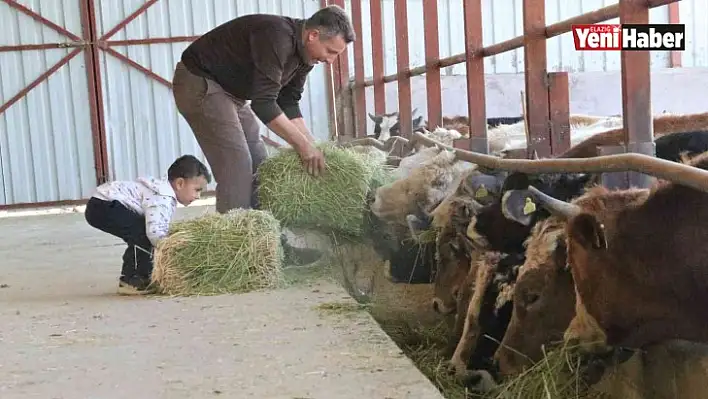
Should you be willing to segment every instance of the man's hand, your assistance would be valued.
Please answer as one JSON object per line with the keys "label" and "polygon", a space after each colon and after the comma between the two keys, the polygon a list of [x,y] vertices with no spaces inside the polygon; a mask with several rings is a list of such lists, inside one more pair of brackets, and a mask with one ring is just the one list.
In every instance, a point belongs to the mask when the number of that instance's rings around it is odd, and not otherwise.
{"label": "man's hand", "polygon": [[266,125],[280,137],[287,141],[300,156],[304,168],[312,175],[316,177],[324,173],[326,167],[323,154],[316,148],[314,143],[308,139],[304,133],[300,131],[297,125],[287,118],[284,113],[282,113]]}
{"label": "man's hand", "polygon": [[324,156],[321,151],[316,148],[312,142],[308,142],[301,147],[296,149],[302,161],[303,166],[307,171],[310,174],[317,177],[324,173],[325,169],[325,161]]}

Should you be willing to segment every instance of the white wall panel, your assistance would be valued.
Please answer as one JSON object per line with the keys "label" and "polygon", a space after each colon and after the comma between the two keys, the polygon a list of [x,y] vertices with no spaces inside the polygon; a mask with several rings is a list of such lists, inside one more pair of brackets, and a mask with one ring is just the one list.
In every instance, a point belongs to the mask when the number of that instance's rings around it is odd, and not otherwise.
{"label": "white wall panel", "polygon": [[[110,179],[128,179],[147,174],[154,175],[164,174],[170,163],[181,154],[193,154],[206,161],[187,123],[177,111],[171,91],[164,85],[109,54],[104,53],[101,57],[110,172]],[[120,40],[199,35],[235,17],[253,13],[267,13],[301,17],[307,17],[319,9],[319,0],[276,1],[214,0],[203,1],[187,0],[160,0],[143,14],[120,30],[111,40]],[[175,66],[188,43],[113,46],[117,51],[171,82]],[[317,139],[326,139],[329,134],[326,98],[326,71],[321,64],[310,73],[301,105],[305,119]],[[145,0],[97,0],[97,15],[100,34],[108,31],[142,5]],[[279,142],[285,142],[261,124],[262,133]]]}
{"label": "white wall panel", "polygon": [[[96,181],[90,115],[88,108],[88,86],[84,56],[81,52],[0,115],[0,205],[86,199],[91,193]],[[53,66],[73,49],[58,49],[0,52],[0,105],[6,103]],[[68,42],[66,37],[12,8],[6,2],[0,2],[0,45],[9,46]],[[57,1],[24,0],[21,4],[74,34],[81,37],[79,1]]]}

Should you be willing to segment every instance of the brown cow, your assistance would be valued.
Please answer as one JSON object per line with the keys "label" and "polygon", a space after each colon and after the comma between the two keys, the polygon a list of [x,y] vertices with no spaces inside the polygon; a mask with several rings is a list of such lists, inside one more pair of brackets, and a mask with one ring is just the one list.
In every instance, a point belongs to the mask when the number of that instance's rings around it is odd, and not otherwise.
{"label": "brown cow", "polygon": [[[674,133],[700,131],[708,130],[708,113],[680,115],[665,114],[653,117],[653,129],[655,138],[668,134]],[[559,158],[586,158],[600,155],[597,148],[599,146],[611,146],[624,145],[625,137],[625,128],[619,128],[600,133],[593,136],[574,146],[556,157]]]}
{"label": "brown cow", "polygon": [[[708,238],[708,193],[683,185],[660,180],[644,201],[640,200],[621,209],[607,209],[596,214],[577,204],[571,204],[548,197],[533,188],[517,191],[508,197],[518,197],[509,203],[523,203],[527,199],[541,203],[548,210],[568,220],[567,229],[568,261],[576,288],[576,314],[565,335],[566,341],[579,341],[586,350],[607,349],[605,345],[636,348],[669,339],[681,339],[702,342],[708,341],[708,321],[705,317],[705,309],[708,304],[708,247],[704,245]],[[687,163],[701,169],[708,169],[708,152]],[[521,221],[528,218],[517,210],[515,216]]]}
{"label": "brown cow", "polygon": [[[562,340],[564,332],[575,315],[575,292],[572,275],[567,267],[566,238],[565,229],[566,223],[561,217],[553,216],[536,224],[526,244],[526,260],[519,273],[514,290],[514,309],[511,321],[500,347],[495,356],[501,376],[521,372],[523,367],[540,360],[542,356],[542,346]],[[629,205],[646,200],[649,190],[634,190],[610,191],[603,187],[594,187],[571,202],[594,214],[620,210]],[[511,205],[506,201],[504,206]]]}
{"label": "brown cow", "polygon": [[414,215],[409,215],[407,220],[413,237],[419,237],[424,230],[431,229],[436,232],[435,296],[433,300],[433,306],[440,314],[450,314],[454,312],[457,304],[456,296],[468,272],[471,259],[465,236],[467,224],[473,215],[485,205],[499,198],[500,192],[500,179],[496,176],[483,174],[476,170],[469,170],[464,173],[462,178],[452,194],[446,198],[430,213],[429,218],[422,220]]}
{"label": "brown cow", "polygon": [[[462,333],[450,363],[459,377],[466,377],[468,368],[473,369],[489,369],[492,365],[492,356],[496,352],[498,343],[504,335],[511,316],[512,306],[512,298],[510,294],[513,288],[517,273],[523,262],[523,254],[505,254],[489,251],[476,251],[462,290],[458,307],[458,321],[462,317],[464,321]],[[461,309],[465,309],[464,315]]]}

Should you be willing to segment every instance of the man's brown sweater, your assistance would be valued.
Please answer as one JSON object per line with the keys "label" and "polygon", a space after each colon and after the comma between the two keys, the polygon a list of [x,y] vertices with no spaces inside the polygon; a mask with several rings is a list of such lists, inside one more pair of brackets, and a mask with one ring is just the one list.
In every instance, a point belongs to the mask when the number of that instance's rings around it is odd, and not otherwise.
{"label": "man's brown sweater", "polygon": [[290,119],[302,116],[299,105],[307,75],[314,67],[308,63],[302,39],[305,20],[275,15],[253,14],[240,17],[225,23],[206,33],[187,47],[182,55],[181,61],[191,73],[214,80],[228,92],[239,99],[251,100],[251,107],[256,115],[266,125],[282,112]]}

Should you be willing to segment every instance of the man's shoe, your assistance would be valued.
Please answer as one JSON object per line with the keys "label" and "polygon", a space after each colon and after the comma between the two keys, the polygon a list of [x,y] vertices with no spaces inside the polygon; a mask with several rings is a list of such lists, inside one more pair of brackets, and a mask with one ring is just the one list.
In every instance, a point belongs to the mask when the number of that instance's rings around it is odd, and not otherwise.
{"label": "man's shoe", "polygon": [[281,234],[281,242],[284,253],[284,264],[287,265],[301,266],[314,263],[322,257],[322,252],[318,250],[307,248],[297,248],[290,245],[287,241],[285,234]]}
{"label": "man's shoe", "polygon": [[118,294],[123,295],[142,295],[153,294],[157,291],[156,287],[152,286],[149,279],[144,277],[136,276],[129,277],[121,276],[119,280]]}

